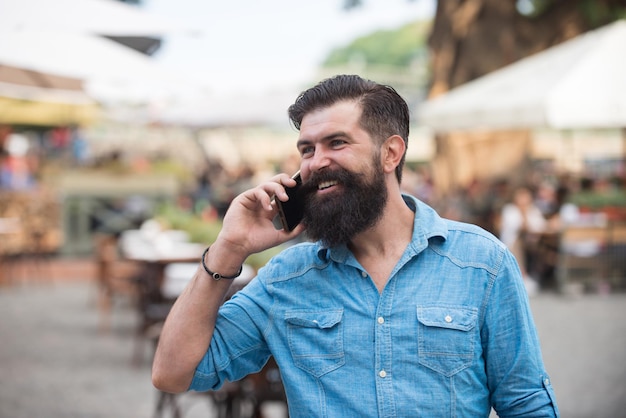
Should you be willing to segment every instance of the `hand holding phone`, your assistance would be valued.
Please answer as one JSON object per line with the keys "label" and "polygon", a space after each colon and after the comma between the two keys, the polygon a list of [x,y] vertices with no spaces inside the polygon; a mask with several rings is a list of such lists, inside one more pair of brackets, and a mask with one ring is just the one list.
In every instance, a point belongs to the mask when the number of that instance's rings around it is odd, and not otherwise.
{"label": "hand holding phone", "polygon": [[291,231],[301,222],[303,215],[303,202],[299,192],[302,181],[300,174],[300,170],[291,177],[298,183],[293,187],[285,187],[285,190],[289,198],[285,203],[276,198],[275,199],[282,228],[286,231]]}

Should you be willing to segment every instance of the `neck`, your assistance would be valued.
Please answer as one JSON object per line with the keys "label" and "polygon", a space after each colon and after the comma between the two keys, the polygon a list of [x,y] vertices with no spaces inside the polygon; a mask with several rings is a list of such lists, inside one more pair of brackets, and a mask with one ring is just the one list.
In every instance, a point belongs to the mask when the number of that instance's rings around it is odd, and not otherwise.
{"label": "neck", "polygon": [[373,227],[356,236],[348,245],[350,249],[358,260],[363,264],[363,259],[374,258],[378,259],[390,257],[394,259],[400,257],[411,240],[413,231],[414,213],[405,203],[399,190],[390,193],[381,218]]}

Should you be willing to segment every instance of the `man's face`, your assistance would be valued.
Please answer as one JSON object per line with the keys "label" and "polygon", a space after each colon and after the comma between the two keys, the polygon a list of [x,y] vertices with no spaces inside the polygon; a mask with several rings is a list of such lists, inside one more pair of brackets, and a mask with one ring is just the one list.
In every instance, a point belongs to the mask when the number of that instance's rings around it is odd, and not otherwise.
{"label": "man's face", "polygon": [[[313,173],[309,180],[303,185],[304,209],[303,223],[306,227],[307,235],[314,240],[321,240],[327,247],[347,243],[356,235],[375,225],[381,216],[387,199],[387,191],[379,157],[373,156],[371,169],[367,172],[354,172],[341,168]],[[341,188],[334,192],[323,195],[317,193],[320,184],[331,183],[339,184]]]}
{"label": "man's face", "polygon": [[308,236],[329,246],[347,243],[357,234],[373,226],[380,218],[387,199],[387,193],[380,155],[380,149],[358,123],[361,110],[354,102],[340,102],[330,107],[318,110],[304,117],[301,127],[298,145],[302,158],[301,169],[304,181],[302,191],[305,204],[303,223],[306,227]]}

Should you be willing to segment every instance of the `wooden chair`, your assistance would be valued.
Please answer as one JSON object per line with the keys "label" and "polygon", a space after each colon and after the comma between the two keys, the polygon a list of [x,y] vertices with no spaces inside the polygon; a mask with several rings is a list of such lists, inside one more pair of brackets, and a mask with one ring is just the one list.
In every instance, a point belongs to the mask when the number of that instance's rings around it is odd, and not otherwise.
{"label": "wooden chair", "polygon": [[136,279],[141,273],[141,266],[137,263],[124,260],[119,256],[117,236],[112,235],[97,235],[94,239],[94,254],[96,266],[97,304],[100,315],[100,322],[99,327],[100,331],[108,331],[110,328],[110,318],[113,302],[116,297],[123,297],[135,301],[137,294]]}
{"label": "wooden chair", "polygon": [[617,221],[611,221],[609,225],[609,235],[608,239],[607,252],[609,276],[610,285],[614,287],[623,289],[626,288],[626,220],[621,220]]}
{"label": "wooden chair", "polygon": [[195,395],[193,400],[206,401],[214,408],[216,418],[264,418],[262,405],[269,401],[286,403],[286,398],[279,371],[274,359],[270,358],[265,367],[258,373],[250,375],[238,382],[226,382],[219,390],[190,394],[175,394],[160,392],[155,411],[155,418],[163,418],[167,417],[184,418],[185,404],[190,402],[189,395]]}
{"label": "wooden chair", "polygon": [[[262,409],[263,404],[270,401],[287,403],[279,369],[274,359],[270,358],[268,362],[260,372],[248,376],[237,382],[227,382],[217,391],[204,392],[197,395],[205,395],[214,407],[218,418],[263,418]],[[170,416],[180,418],[184,417],[184,408],[181,404],[181,395],[177,395],[160,392],[155,412],[156,417]],[[165,282],[169,280],[174,282],[191,276],[197,267],[197,263],[193,264],[187,263],[173,263],[165,271]],[[225,300],[230,298],[247,284],[254,277],[254,269],[245,264],[243,273],[231,286]],[[178,285],[174,284],[171,289],[177,289]]]}
{"label": "wooden chair", "polygon": [[556,271],[557,281],[560,290],[567,293],[570,289],[574,289],[578,292],[594,287],[606,279],[608,275],[607,252],[607,247],[609,240],[609,230],[605,224],[596,225],[590,224],[588,225],[568,225],[562,232],[560,237],[559,254]]}

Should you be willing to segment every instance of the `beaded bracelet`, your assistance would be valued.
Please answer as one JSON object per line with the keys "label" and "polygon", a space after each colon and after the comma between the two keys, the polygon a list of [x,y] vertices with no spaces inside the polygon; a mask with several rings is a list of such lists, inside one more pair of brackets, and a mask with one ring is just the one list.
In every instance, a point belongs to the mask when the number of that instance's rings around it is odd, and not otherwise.
{"label": "beaded bracelet", "polygon": [[210,246],[208,246],[202,254],[201,263],[204,269],[214,280],[218,281],[222,279],[232,280],[238,277],[239,277],[242,272],[243,268],[243,264],[239,270],[234,276],[229,276],[231,277],[224,276],[219,273],[211,271],[207,266],[205,262],[205,258],[210,248]]}

